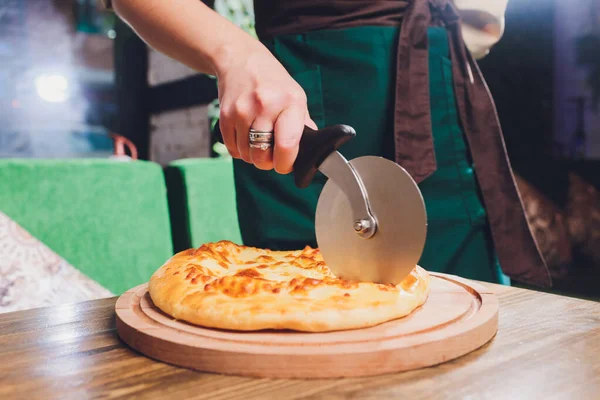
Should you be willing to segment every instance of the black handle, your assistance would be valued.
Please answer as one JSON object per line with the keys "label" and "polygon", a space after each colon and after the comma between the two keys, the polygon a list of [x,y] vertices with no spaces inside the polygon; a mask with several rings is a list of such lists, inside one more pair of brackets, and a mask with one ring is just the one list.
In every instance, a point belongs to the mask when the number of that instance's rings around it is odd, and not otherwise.
{"label": "black handle", "polygon": [[314,130],[305,126],[300,142],[298,155],[294,164],[294,177],[295,183],[298,188],[304,188],[308,186],[314,177],[321,163],[332,153],[345,143],[356,135],[355,129],[347,125],[335,125],[318,130]]}
{"label": "black handle", "polygon": [[[355,129],[347,125],[340,124],[328,127],[318,130],[314,130],[305,126],[300,142],[298,155],[294,163],[294,175],[295,185],[299,188],[306,188],[310,183],[316,174],[319,166],[327,157],[345,143],[356,135]],[[223,141],[218,121],[213,133],[217,141],[223,143]]]}

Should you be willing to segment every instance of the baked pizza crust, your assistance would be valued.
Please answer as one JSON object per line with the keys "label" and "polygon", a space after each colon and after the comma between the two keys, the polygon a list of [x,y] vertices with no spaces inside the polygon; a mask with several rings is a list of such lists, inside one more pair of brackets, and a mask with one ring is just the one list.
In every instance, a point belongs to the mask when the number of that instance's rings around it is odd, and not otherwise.
{"label": "baked pizza crust", "polygon": [[238,245],[228,241],[220,241],[178,253],[171,258],[152,275],[149,284],[149,292],[153,302],[161,310],[174,318],[205,327],[242,331],[248,331],[268,329],[319,332],[363,328],[372,326],[408,315],[426,301],[429,291],[429,274],[422,268],[418,266],[398,285],[385,285],[368,282],[355,282],[336,278],[323,261],[318,249],[307,248],[296,251],[273,251]]}

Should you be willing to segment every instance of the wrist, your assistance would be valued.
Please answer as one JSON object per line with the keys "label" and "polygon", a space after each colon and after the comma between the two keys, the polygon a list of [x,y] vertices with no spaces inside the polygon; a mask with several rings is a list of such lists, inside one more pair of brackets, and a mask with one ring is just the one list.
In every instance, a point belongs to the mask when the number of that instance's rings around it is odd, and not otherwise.
{"label": "wrist", "polygon": [[253,52],[260,51],[262,44],[249,36],[244,32],[235,40],[230,40],[217,46],[210,56],[210,61],[214,74],[218,79],[226,74],[231,68],[237,64],[243,63]]}

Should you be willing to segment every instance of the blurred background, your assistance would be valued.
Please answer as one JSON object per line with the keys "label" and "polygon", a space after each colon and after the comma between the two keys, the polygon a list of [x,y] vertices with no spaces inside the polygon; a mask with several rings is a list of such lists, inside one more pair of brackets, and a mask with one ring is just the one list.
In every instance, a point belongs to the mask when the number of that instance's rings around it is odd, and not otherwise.
{"label": "blurred background", "polygon": [[[136,146],[139,159],[153,161],[164,167],[176,159],[221,157],[222,151],[211,136],[211,127],[218,113],[216,82],[150,49],[112,13],[105,11],[98,0],[1,0],[0,5],[0,158],[106,158],[113,154],[112,132],[124,136]],[[600,0],[509,0],[504,37],[479,64],[496,102],[507,145],[534,233],[548,260],[557,283],[554,291],[592,298],[600,297],[600,161]],[[210,3],[221,13],[253,34],[252,0],[221,0]]]}

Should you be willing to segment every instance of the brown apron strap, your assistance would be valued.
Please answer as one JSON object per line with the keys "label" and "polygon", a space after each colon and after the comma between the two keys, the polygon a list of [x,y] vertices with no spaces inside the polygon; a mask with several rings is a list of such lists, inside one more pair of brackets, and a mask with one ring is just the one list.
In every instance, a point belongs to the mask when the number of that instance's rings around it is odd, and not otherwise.
{"label": "brown apron strap", "polygon": [[407,170],[416,181],[420,182],[432,174],[437,168],[432,135],[431,117],[429,96],[428,43],[427,30],[431,23],[431,17],[428,0],[420,1],[416,0],[411,3],[404,16],[398,44],[394,123],[395,129],[395,158],[397,163]]}
{"label": "brown apron strap", "polygon": [[451,0],[415,0],[405,15],[399,41],[395,123],[396,145],[396,161],[411,173],[419,183],[435,171],[436,165],[432,139],[429,97],[427,28],[438,23],[442,24],[448,29],[450,53],[453,61],[453,77],[457,106],[462,126],[468,141],[487,213],[496,250],[503,272],[514,280],[543,287],[550,287],[552,283],[548,269],[530,229],[508,157],[495,106],[479,67],[465,46],[462,36],[459,13]]}

